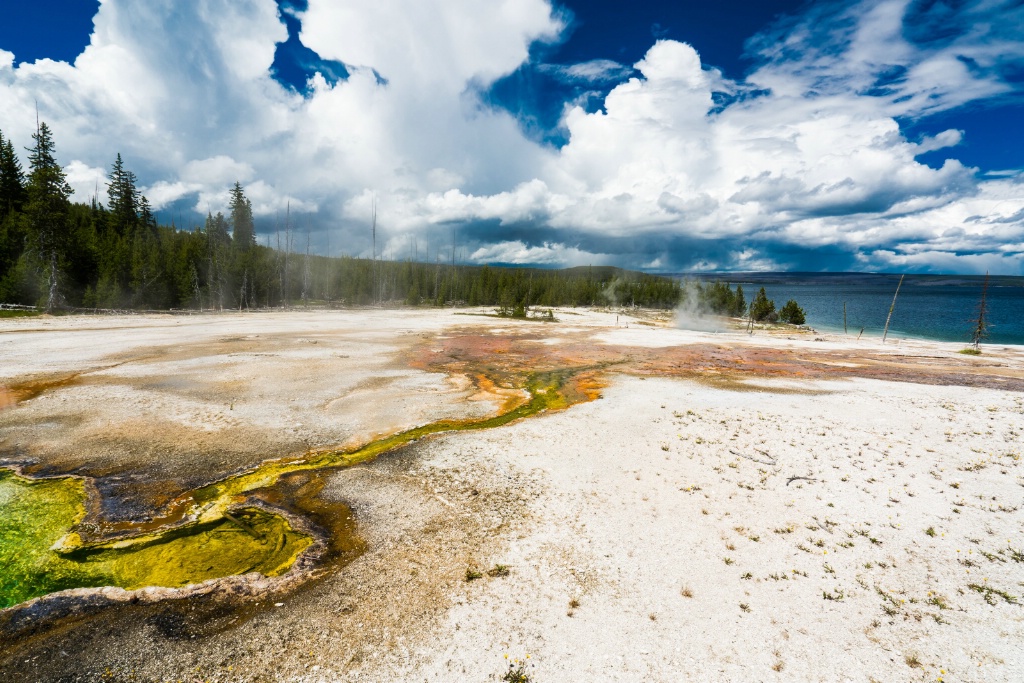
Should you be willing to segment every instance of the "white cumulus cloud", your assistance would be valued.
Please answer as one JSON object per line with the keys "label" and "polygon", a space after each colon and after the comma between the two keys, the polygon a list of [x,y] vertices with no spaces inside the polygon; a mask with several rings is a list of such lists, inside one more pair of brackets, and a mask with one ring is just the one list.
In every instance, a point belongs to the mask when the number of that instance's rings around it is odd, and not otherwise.
{"label": "white cumulus cloud", "polygon": [[[570,264],[607,262],[663,268],[791,267],[787,254],[830,250],[863,267],[963,268],[1022,272],[1019,245],[1024,242],[1024,184],[1017,169],[989,175],[956,161],[955,151],[972,133],[954,129],[908,140],[900,123],[1010,92],[1016,87],[1004,75],[1024,64],[1021,9],[1007,0],[975,0],[944,8],[896,0],[810,4],[801,15],[781,20],[748,45],[758,65],[745,79],[732,80],[703,64],[695,49],[682,41],[658,40],[630,66],[604,58],[570,65],[529,65],[531,44],[562,40],[566,22],[548,0],[311,0],[299,18],[302,42],[323,58],[344,62],[350,77],[333,83],[315,74],[305,95],[280,85],[271,73],[276,48],[288,35],[274,0],[210,0],[202,2],[103,0],[88,47],[72,64],[46,60],[14,66],[14,56],[0,49],[0,129],[20,147],[29,146],[37,107],[54,131],[58,152],[79,198],[89,199],[118,151],[157,209],[225,210],[228,187],[237,180],[246,185],[263,235],[282,212],[305,213],[321,232],[330,228],[349,253],[367,253],[370,206],[377,203],[381,237],[391,253],[458,240],[470,260]],[[532,141],[513,114],[486,102],[491,85],[525,65],[580,83],[612,85],[596,110],[567,102],[559,125],[567,142],[558,147]],[[940,150],[953,157],[937,167],[921,163],[921,155]],[[950,37],[937,28],[972,25]]]}

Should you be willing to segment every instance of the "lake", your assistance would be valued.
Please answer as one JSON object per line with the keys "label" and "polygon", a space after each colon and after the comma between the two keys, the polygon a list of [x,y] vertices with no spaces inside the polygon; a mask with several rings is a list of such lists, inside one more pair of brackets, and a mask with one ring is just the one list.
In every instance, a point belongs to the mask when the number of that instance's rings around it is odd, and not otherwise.
{"label": "lake", "polygon": [[[900,276],[889,274],[861,274],[741,273],[743,274],[683,275],[679,277],[707,280],[723,280],[734,284],[742,284],[748,305],[761,286],[780,309],[791,297],[806,311],[807,324],[822,331],[843,332],[843,308],[845,302],[848,333],[855,335],[864,327],[864,335],[881,336]],[[915,337],[947,341],[969,342],[975,327],[985,278],[979,276],[908,275],[901,286],[889,328],[889,337]],[[986,300],[987,336],[982,343],[1024,344],[1024,277],[995,276],[990,279]]]}

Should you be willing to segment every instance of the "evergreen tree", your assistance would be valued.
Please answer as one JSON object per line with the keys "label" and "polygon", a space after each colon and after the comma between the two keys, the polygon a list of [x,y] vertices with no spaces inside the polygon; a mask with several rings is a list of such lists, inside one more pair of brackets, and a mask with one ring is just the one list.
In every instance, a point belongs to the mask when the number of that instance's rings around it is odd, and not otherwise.
{"label": "evergreen tree", "polygon": [[130,234],[138,223],[138,217],[139,199],[136,187],[136,175],[125,168],[119,152],[111,169],[110,180],[107,185],[109,202],[109,208],[112,224],[116,231],[122,235]]}
{"label": "evergreen tree", "polygon": [[247,249],[256,245],[251,201],[247,199],[240,184],[237,180],[230,192],[230,221],[233,233],[233,242],[237,249]]}
{"label": "evergreen tree", "polygon": [[10,214],[21,210],[26,199],[25,177],[19,160],[15,152],[12,142],[5,139],[0,131],[0,223]]}
{"label": "evergreen tree", "polygon": [[746,311],[746,305],[742,285],[737,285],[737,286],[734,298],[734,305],[732,314],[737,317],[742,317]]}
{"label": "evergreen tree", "polygon": [[55,147],[50,130],[45,122],[38,125],[37,132],[32,136],[36,146],[30,150],[29,160],[31,169],[28,179],[28,196],[27,213],[32,237],[38,251],[37,256],[47,274],[47,287],[46,310],[51,311],[60,302],[59,267],[65,255],[68,239],[67,220],[72,190],[67,181],[63,170],[56,161],[54,154]]}
{"label": "evergreen tree", "polygon": [[226,267],[227,256],[231,241],[227,228],[227,222],[222,213],[218,212],[216,216],[208,214],[205,226],[206,242],[207,280],[208,298],[211,307],[224,308],[228,287]]}
{"label": "evergreen tree", "polygon": [[147,198],[141,194],[138,204],[138,219],[141,226],[149,232],[154,232],[158,226]]}
{"label": "evergreen tree", "polygon": [[796,325],[802,325],[805,321],[805,311],[799,306],[795,300],[790,299],[779,312],[779,318],[781,321]]}
{"label": "evergreen tree", "polygon": [[27,195],[24,173],[11,141],[0,134],[0,301],[21,301],[29,298],[24,290],[25,276],[29,270],[27,261],[24,257],[26,242],[26,229],[24,216],[20,213],[24,206]]}
{"label": "evergreen tree", "polygon": [[751,318],[756,321],[766,321],[773,322],[777,317],[774,301],[767,298],[765,288],[761,287],[754,300],[752,301],[749,309]]}

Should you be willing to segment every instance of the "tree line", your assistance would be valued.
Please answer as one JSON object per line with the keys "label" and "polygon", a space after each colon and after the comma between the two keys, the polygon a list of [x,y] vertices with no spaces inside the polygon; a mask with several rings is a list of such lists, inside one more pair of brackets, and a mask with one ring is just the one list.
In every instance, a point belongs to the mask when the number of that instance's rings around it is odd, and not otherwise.
{"label": "tree line", "polygon": [[791,299],[780,309],[776,309],[774,300],[768,299],[765,288],[761,288],[747,307],[742,285],[737,285],[734,291],[728,282],[715,281],[710,283],[695,282],[691,284],[696,300],[698,309],[702,312],[733,317],[744,317],[753,322],[765,322],[769,323],[782,322],[797,325],[805,324],[805,313],[795,300]]}
{"label": "tree line", "polygon": [[525,315],[529,307],[618,305],[674,309],[687,291],[705,313],[802,324],[804,312],[791,300],[779,313],[762,288],[748,308],[741,285],[734,290],[726,282],[692,283],[605,266],[568,268],[563,270],[459,265],[454,260],[433,263],[311,255],[307,231],[305,252],[295,250],[296,235],[286,214],[283,238],[278,230],[276,248],[257,244],[252,204],[238,181],[229,191],[228,215],[208,213],[204,225],[191,230],[159,224],[133,173],[117,153],[108,175],[106,207],[95,196],[89,204],[71,202],[72,190],[56,157],[53,135],[45,122],[40,122],[28,153],[29,170],[25,173],[11,141],[0,132],[0,303],[13,303],[55,309],[246,309],[311,305],[449,305],[496,306],[504,315]]}
{"label": "tree line", "polygon": [[29,168],[26,174],[10,140],[0,135],[0,302],[40,306],[50,311],[65,308],[141,309],[242,309],[317,304],[361,305],[402,303],[410,305],[491,305],[510,308],[538,306],[619,304],[659,308],[673,308],[680,300],[681,286],[676,280],[606,267],[557,270],[456,265],[454,261],[429,263],[345,257],[330,258],[309,253],[308,233],[305,253],[295,250],[295,235],[286,217],[283,247],[272,248],[257,244],[252,206],[239,182],[231,188],[228,214],[208,214],[203,226],[190,230],[158,224],[149,201],[137,188],[137,179],[117,153],[108,176],[106,207],[95,198],[88,204],[71,201],[72,190],[56,157],[53,135],[45,122],[39,124],[28,156]]}

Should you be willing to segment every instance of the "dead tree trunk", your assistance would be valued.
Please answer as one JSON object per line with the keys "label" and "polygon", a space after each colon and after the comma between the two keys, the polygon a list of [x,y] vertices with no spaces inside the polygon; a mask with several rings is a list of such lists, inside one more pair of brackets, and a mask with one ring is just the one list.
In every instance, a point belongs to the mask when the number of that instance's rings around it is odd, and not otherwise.
{"label": "dead tree trunk", "polygon": [[975,321],[974,330],[972,337],[972,343],[975,350],[980,351],[979,345],[982,338],[986,336],[987,330],[986,314],[987,310],[987,290],[989,283],[989,273],[986,271],[986,276],[984,281],[981,299],[979,305],[978,312],[978,316]]}
{"label": "dead tree trunk", "polygon": [[901,275],[901,278],[898,284],[892,303],[890,307],[885,326],[883,334],[882,342],[884,345],[886,338],[889,325],[895,306],[897,296],[905,275]]}

